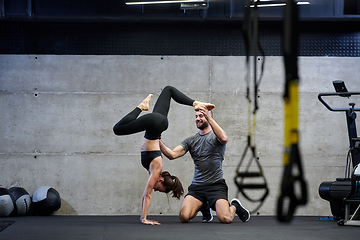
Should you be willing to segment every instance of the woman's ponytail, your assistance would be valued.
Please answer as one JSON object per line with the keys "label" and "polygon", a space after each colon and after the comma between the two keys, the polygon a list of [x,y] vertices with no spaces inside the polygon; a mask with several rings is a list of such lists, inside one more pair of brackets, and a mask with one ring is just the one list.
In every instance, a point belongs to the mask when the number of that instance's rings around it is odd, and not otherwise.
{"label": "woman's ponytail", "polygon": [[182,185],[180,181],[176,176],[172,176],[169,172],[165,171],[161,174],[164,179],[164,181],[163,183],[166,188],[166,193],[172,191],[172,197],[179,199],[184,193],[184,191]]}

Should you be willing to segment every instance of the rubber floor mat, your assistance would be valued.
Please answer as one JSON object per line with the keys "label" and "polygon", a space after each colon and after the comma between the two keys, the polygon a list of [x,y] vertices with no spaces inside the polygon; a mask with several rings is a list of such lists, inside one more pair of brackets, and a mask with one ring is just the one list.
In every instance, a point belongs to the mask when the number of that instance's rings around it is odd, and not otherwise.
{"label": "rubber floor mat", "polygon": [[7,227],[11,225],[16,221],[0,221],[0,232],[7,228]]}

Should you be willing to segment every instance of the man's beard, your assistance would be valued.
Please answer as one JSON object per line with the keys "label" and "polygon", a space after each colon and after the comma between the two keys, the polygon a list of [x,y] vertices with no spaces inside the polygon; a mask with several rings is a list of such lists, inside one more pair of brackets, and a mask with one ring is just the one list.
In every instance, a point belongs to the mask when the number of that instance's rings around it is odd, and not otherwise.
{"label": "man's beard", "polygon": [[203,130],[208,126],[208,123],[207,122],[203,122],[202,124],[197,126],[198,129]]}

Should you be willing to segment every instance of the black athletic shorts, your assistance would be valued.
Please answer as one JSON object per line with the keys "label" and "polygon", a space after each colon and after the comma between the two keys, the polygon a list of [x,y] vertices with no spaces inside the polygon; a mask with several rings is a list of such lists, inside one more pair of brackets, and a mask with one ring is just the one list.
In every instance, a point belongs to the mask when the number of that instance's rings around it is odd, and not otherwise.
{"label": "black athletic shorts", "polygon": [[149,170],[150,163],[156,158],[162,155],[160,150],[156,150],[154,151],[142,151],[141,154],[141,161],[142,165],[145,169]]}
{"label": "black athletic shorts", "polygon": [[215,204],[218,199],[223,199],[228,200],[228,187],[224,179],[221,180],[212,184],[206,185],[190,185],[188,188],[188,194],[186,195],[191,195],[205,204],[208,200],[210,206],[213,210],[217,210],[215,208]]}

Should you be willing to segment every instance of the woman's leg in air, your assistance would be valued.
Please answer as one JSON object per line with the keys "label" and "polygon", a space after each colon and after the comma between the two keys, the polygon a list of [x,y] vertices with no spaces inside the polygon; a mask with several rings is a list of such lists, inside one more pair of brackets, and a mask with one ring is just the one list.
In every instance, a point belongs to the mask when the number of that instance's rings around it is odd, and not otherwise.
{"label": "woman's leg in air", "polygon": [[148,114],[143,116],[139,118],[137,118],[142,111],[147,111],[149,108],[149,102],[153,94],[149,94],[136,108],[124,117],[117,123],[114,125],[113,130],[116,135],[126,135],[143,131],[147,129],[148,125],[152,122],[151,119],[151,113],[150,115]]}
{"label": "woman's leg in air", "polygon": [[184,94],[174,87],[170,86],[166,86],[162,91],[154,106],[153,113],[158,113],[167,116],[169,111],[171,99],[174,99],[177,103],[190,106],[193,106],[194,100],[190,98]]}
{"label": "woman's leg in air", "polygon": [[213,104],[196,101],[190,98],[174,87],[170,86],[166,86],[161,93],[154,107],[153,112],[163,114],[161,115],[167,116],[170,106],[171,98],[178,103],[181,104],[195,107],[195,110],[197,110],[197,105],[203,104],[208,108],[206,109],[211,110],[216,107]]}
{"label": "woman's leg in air", "polygon": [[[126,135],[148,130],[152,125],[159,120],[150,114],[145,115],[139,118],[137,118],[143,110],[147,111],[149,108],[149,101],[153,94],[149,94],[147,98],[146,98],[131,112],[123,118],[114,126],[113,130],[116,135]],[[178,90],[174,87],[170,86],[166,86],[161,93],[154,106],[153,113],[158,113],[166,117],[167,117],[170,106],[171,99],[173,99],[178,103],[190,106],[194,106],[196,111],[196,106],[201,104],[205,104],[209,111],[210,110],[216,107],[212,104],[195,101],[184,94]]]}

